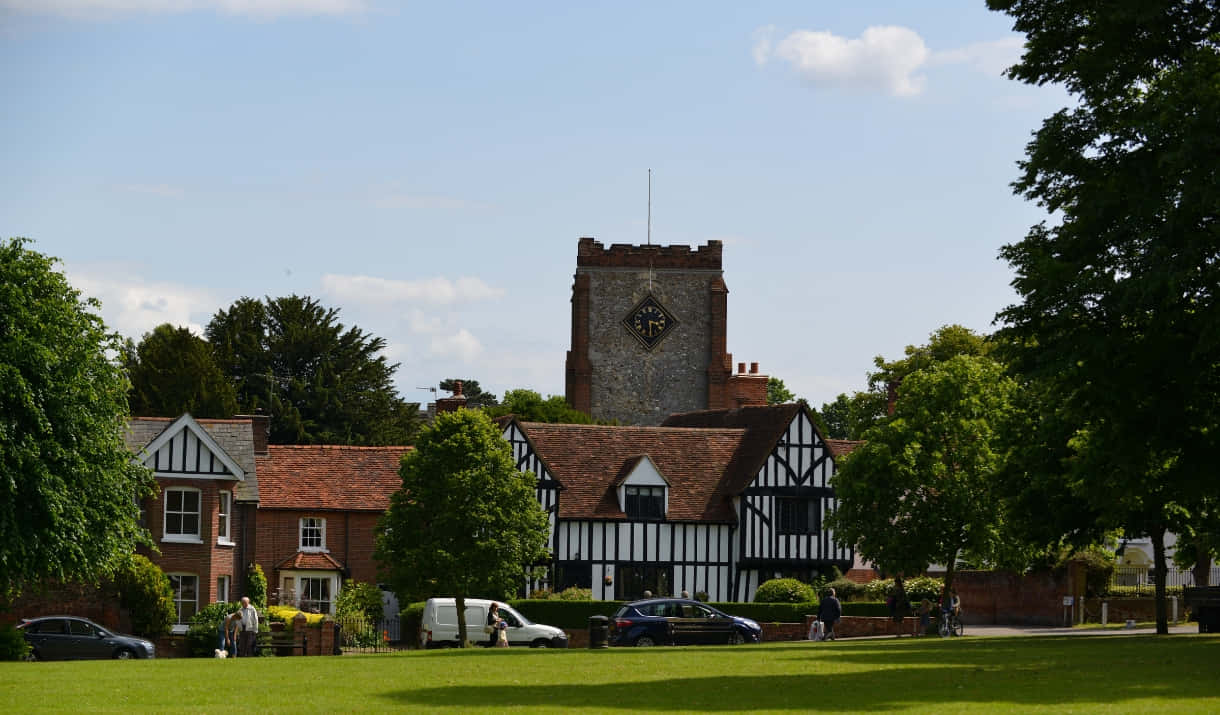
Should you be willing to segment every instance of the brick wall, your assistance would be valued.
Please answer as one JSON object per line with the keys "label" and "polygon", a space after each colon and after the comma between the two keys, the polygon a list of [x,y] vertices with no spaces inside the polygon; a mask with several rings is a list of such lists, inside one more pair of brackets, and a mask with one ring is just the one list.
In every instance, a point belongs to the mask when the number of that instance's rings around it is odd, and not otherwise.
{"label": "brick wall", "polygon": [[[238,587],[236,576],[237,545],[221,545],[217,544],[219,497],[220,490],[232,491],[232,481],[169,479],[158,478],[160,490],[156,496],[146,501],[147,526],[160,553],[145,552],[147,556],[166,573],[192,574],[198,577],[198,605],[201,607],[216,600],[217,577],[224,575],[230,576],[234,587]],[[200,543],[181,543],[164,540],[164,493],[168,487],[184,487],[198,489],[200,493]],[[241,533],[240,509],[231,508],[230,539],[236,543]]]}
{"label": "brick wall", "polygon": [[1063,597],[1074,596],[1079,604],[1083,594],[1084,580],[1077,566],[1062,571],[1022,574],[1000,571],[963,571],[955,575],[954,585],[962,601],[964,624],[1043,625],[1047,626],[1062,625],[1064,618]]}
{"label": "brick wall", "polygon": [[11,603],[9,611],[0,611],[0,623],[8,623],[23,619],[57,615],[69,615],[87,618],[107,628],[128,634],[131,629],[130,613],[118,607],[117,594],[110,589],[90,585],[74,584],[63,585],[51,584],[41,588],[27,589]]}
{"label": "brick wall", "polygon": [[318,517],[326,519],[326,545],[329,555],[347,568],[344,578],[377,584],[377,564],[373,557],[375,546],[375,528],[383,512],[337,511],[333,512],[261,509],[256,512],[257,532],[254,558],[262,567],[268,578],[270,592],[278,591],[279,581],[276,565],[296,554],[299,548],[299,520],[304,517]]}

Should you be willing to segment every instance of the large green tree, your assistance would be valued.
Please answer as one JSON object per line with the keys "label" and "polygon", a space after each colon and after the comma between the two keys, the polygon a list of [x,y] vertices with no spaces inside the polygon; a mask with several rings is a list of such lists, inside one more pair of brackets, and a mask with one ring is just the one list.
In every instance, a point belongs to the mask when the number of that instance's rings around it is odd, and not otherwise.
{"label": "large green tree", "polygon": [[1065,412],[1078,426],[1070,444],[1080,465],[1075,491],[1089,496],[1106,520],[1130,534],[1148,534],[1153,540],[1157,588],[1157,630],[1168,633],[1164,594],[1166,563],[1163,541],[1166,531],[1181,528],[1202,499],[1214,498],[1220,488],[1213,476],[1220,450],[1220,220],[1220,131],[1220,13],[1214,0],[1168,2],[1144,0],[989,0],[988,5],[1015,18],[1014,28],[1027,36],[1024,53],[1008,76],[1030,84],[1061,83],[1075,101],[1045,120],[1030,143],[1014,190],[1048,210],[1056,222],[1035,225],[1025,238],[1000,252],[1017,273],[1013,283],[1020,300],[998,316],[1016,349],[1010,357],[1017,370],[1057,383]]}
{"label": "large green tree", "polygon": [[138,500],[151,494],[154,483],[150,471],[134,463],[122,439],[128,416],[127,379],[111,356],[122,348],[119,336],[108,331],[97,313],[100,304],[83,298],[54,267],[55,260],[27,248],[25,238],[0,242],[0,600],[25,584],[48,580],[95,580],[148,537],[138,523]]}
{"label": "large green tree", "polygon": [[785,404],[795,400],[795,394],[788,389],[782,379],[773,376],[768,378],[766,399],[768,405]]}
{"label": "large green tree", "polygon": [[464,602],[470,596],[506,599],[524,586],[528,567],[545,557],[548,522],[534,495],[535,476],[515,469],[509,445],[483,411],[463,409],[437,415],[432,425],[424,429],[413,450],[406,454],[401,465],[402,488],[392,496],[389,508],[378,529],[376,553],[384,578],[404,602],[435,596],[456,597],[460,642],[464,646],[468,639]]}
{"label": "large green tree", "polygon": [[131,381],[130,406],[133,416],[177,416],[187,412],[199,418],[227,418],[237,413],[237,398],[232,384],[218,368],[209,344],[186,328],[163,324],[146,334],[138,345],[127,347],[124,352],[124,363]]}
{"label": "large green tree", "polygon": [[986,357],[961,355],[909,374],[900,386],[893,416],[865,433],[866,443],[854,451],[836,472],[833,483],[840,504],[827,523],[841,539],[854,544],[863,557],[890,572],[921,573],[934,561],[946,565],[945,589],[951,587],[957,560],[962,554],[977,560],[992,560],[1001,549],[1005,518],[1002,499],[995,488],[996,476],[1006,459],[1000,433],[1011,404],[1014,385],[1000,364]]}
{"label": "large green tree", "polygon": [[271,416],[271,442],[279,444],[303,444],[320,443],[370,445],[410,444],[419,426],[418,405],[401,400],[391,380],[399,365],[389,363],[382,354],[385,340],[339,322],[339,310],[324,307],[312,298],[295,295],[259,301],[244,297],[215,315],[205,330],[221,369],[235,385],[241,410],[250,411],[264,407]]}

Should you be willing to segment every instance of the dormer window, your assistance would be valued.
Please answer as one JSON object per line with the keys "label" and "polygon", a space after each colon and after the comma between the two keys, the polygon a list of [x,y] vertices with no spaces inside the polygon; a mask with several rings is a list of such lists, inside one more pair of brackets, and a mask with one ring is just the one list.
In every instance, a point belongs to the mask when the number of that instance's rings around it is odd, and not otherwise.
{"label": "dormer window", "polygon": [[635,486],[627,485],[625,489],[625,512],[630,519],[641,520],[659,520],[665,517],[665,488],[660,486]]}

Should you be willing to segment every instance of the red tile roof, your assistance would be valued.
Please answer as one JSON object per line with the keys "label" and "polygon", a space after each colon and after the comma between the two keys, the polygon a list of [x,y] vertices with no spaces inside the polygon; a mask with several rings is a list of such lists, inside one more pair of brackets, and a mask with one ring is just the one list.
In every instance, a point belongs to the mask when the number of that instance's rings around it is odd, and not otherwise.
{"label": "red tile roof", "polygon": [[401,458],[411,448],[402,446],[384,447],[331,446],[304,445],[300,446],[269,445],[267,457],[257,457],[261,509],[383,511],[388,508],[390,495],[402,486],[398,471]]}
{"label": "red tile roof", "polygon": [[834,457],[840,457],[848,455],[866,442],[859,440],[848,440],[826,439],[824,440]]}
{"label": "red tile roof", "polygon": [[704,429],[529,423],[518,423],[551,474],[563,487],[560,499],[560,518],[625,519],[613,485],[624,476],[624,470],[638,463],[643,455],[648,456],[670,484],[667,521],[734,522],[731,496],[720,488],[746,435],[746,429]]}
{"label": "red tile roof", "polygon": [[730,480],[723,486],[725,493],[732,495],[740,494],[752,483],[773,449],[802,408],[798,403],[768,406],[750,406],[732,409],[698,411],[671,415],[661,425],[668,427],[718,428],[744,429],[747,433],[730,471]]}
{"label": "red tile roof", "polygon": [[276,570],[293,569],[316,570],[343,570],[343,565],[327,553],[319,552],[297,552],[288,558],[275,565]]}

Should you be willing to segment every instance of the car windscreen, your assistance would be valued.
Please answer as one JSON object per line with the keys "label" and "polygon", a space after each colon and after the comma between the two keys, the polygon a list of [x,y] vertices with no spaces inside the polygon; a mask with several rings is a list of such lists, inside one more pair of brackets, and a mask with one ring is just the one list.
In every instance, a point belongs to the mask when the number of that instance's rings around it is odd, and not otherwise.
{"label": "car windscreen", "polygon": [[[502,618],[508,622],[510,626],[515,627],[534,625],[531,621],[512,608],[507,606],[501,606],[500,610]],[[514,619],[518,622],[514,623]]]}
{"label": "car windscreen", "polygon": [[627,616],[631,610],[629,606],[624,605],[614,613],[614,618],[619,618]]}

